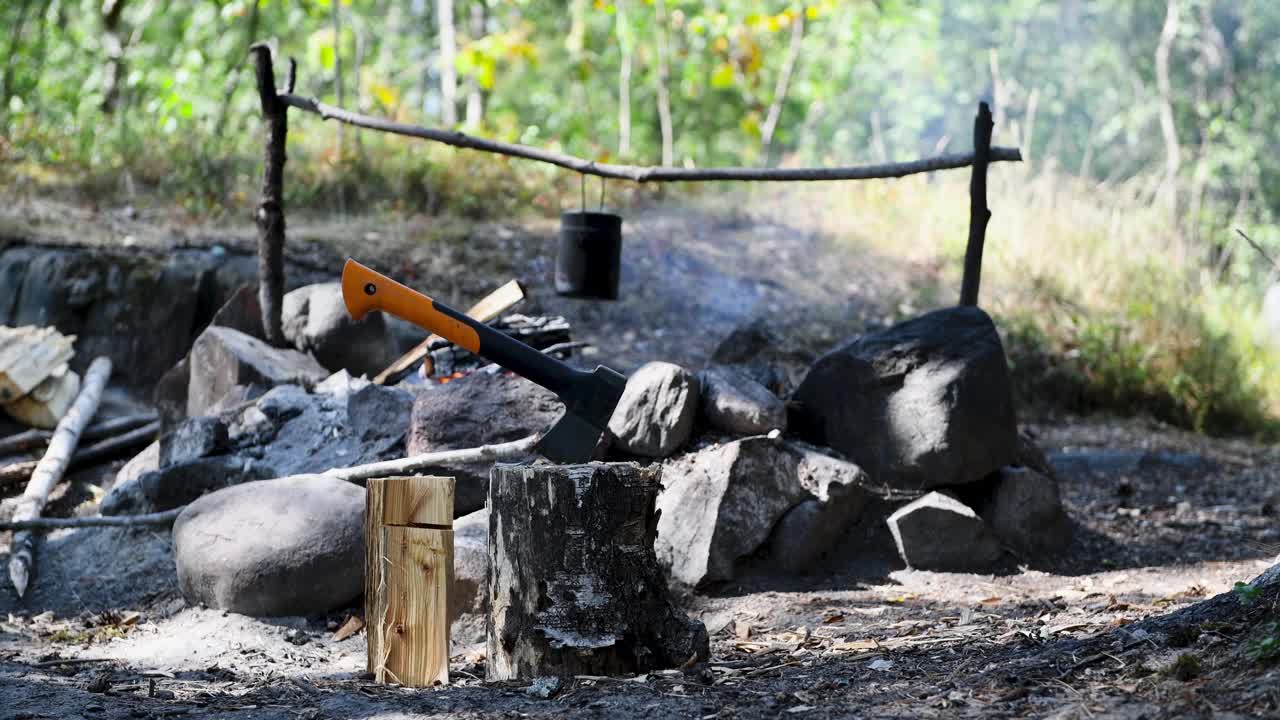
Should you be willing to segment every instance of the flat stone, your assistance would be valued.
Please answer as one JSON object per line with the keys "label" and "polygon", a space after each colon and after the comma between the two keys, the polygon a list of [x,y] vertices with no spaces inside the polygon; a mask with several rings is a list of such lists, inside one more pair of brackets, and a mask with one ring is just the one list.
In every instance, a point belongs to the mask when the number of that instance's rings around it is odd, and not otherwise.
{"label": "flat stone", "polygon": [[687,442],[692,432],[697,410],[700,388],[696,377],[677,365],[663,362],[650,362],[640,368],[628,378],[626,387],[608,425],[614,447],[624,452],[644,457],[667,458]]}
{"label": "flat stone", "polygon": [[187,416],[205,415],[230,391],[237,386],[272,387],[285,384],[294,384],[308,387],[324,379],[330,374],[311,357],[297,351],[271,347],[264,342],[236,330],[212,325],[202,333],[193,346],[190,355],[190,378],[187,396]]}
{"label": "flat stone", "polygon": [[167,432],[162,435],[159,441],[159,466],[164,467],[209,456],[227,449],[229,442],[228,431],[224,422],[217,417],[196,417],[183,420]]}
{"label": "flat stone", "polygon": [[797,404],[793,427],[803,438],[832,447],[862,467],[874,481],[892,488],[912,491],[973,482],[1012,462],[1017,453],[1017,432],[1010,381],[1001,339],[989,317],[976,307],[959,307],[936,311],[879,332],[864,335],[818,359],[792,398]]}
{"label": "flat stone", "polygon": [[747,435],[767,433],[774,429],[785,432],[787,421],[785,405],[777,395],[739,370],[724,366],[713,366],[698,374],[701,390],[701,412],[711,427],[730,433]]}
{"label": "flat stone", "polygon": [[996,567],[1002,562],[1003,552],[999,541],[975,511],[955,498],[937,491],[931,492],[899,509],[889,516],[887,522],[901,558],[909,568],[949,572],[986,572]]}
{"label": "flat stone", "polygon": [[174,550],[179,586],[187,602],[254,616],[287,616],[319,614],[347,606],[363,593],[363,586],[365,490],[353,484],[321,475],[249,482],[209,494],[192,503],[179,516],[173,528]]}

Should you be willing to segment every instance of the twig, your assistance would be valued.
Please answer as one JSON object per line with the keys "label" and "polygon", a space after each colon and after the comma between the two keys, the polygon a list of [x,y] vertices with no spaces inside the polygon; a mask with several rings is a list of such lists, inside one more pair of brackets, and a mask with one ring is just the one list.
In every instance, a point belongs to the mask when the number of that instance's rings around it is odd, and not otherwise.
{"label": "twig", "polygon": [[94,527],[125,527],[163,525],[172,524],[185,506],[153,513],[127,516],[96,516],[65,518],[45,518],[41,517],[20,521],[0,522],[0,531],[19,530],[23,531]]}
{"label": "twig", "polygon": [[[147,425],[107,439],[76,451],[68,464],[68,469],[83,467],[116,456],[122,452],[146,445],[154,439],[160,428],[160,422],[156,420]],[[14,463],[0,467],[0,493],[24,482],[32,477],[39,462],[33,460]],[[88,434],[87,429],[81,438]]]}
{"label": "twig", "polygon": [[510,442],[471,448],[421,454],[401,459],[373,463],[345,468],[337,468],[326,471],[323,475],[342,479],[351,482],[408,473],[448,464],[507,459],[522,456],[532,450],[539,436],[534,435]]}
{"label": "twig", "polygon": [[38,662],[31,665],[34,668],[41,668],[61,666],[109,662],[120,662],[115,658],[66,658],[62,659],[54,659]]}
{"label": "twig", "polygon": [[[95,440],[113,436],[129,431],[157,420],[158,416],[152,413],[125,416],[95,423],[84,430],[81,436],[81,440]],[[0,439],[0,456],[6,455],[46,445],[54,434],[49,430],[32,429]]]}
{"label": "twig", "polygon": [[1249,245],[1271,265],[1274,270],[1280,271],[1280,267],[1274,259],[1268,255],[1269,254],[1238,227],[1236,231]]}
{"label": "twig", "polygon": [[[27,521],[38,517],[46,502],[50,491],[65,471],[81,434],[98,408],[101,395],[112,370],[111,361],[105,357],[97,357],[85,373],[83,385],[74,403],[58,424],[47,451],[34,470],[30,481],[22,497],[18,499],[13,516],[14,521]],[[19,597],[24,596],[28,583],[34,555],[34,537],[30,531],[20,531],[13,536],[9,565],[9,574]]]}
{"label": "twig", "polygon": [[[286,105],[350,125],[437,142],[457,147],[482,151],[546,163],[589,175],[640,182],[743,181],[822,181],[891,178],[970,166],[974,163],[974,153],[951,154],[905,162],[862,166],[822,168],[695,168],[649,167],[601,163],[529,146],[502,142],[471,136],[457,131],[436,129],[396,122],[352,112],[308,98],[290,94],[275,96]],[[992,146],[989,161],[1021,161],[1020,149]]]}

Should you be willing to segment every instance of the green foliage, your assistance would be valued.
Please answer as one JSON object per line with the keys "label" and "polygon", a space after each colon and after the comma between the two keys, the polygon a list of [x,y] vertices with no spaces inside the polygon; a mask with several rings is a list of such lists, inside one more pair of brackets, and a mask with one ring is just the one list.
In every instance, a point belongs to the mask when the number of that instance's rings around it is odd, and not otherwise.
{"label": "green foliage", "polygon": [[1250,605],[1262,596],[1262,588],[1255,586],[1251,584],[1237,581],[1233,587],[1233,592],[1243,605]]}

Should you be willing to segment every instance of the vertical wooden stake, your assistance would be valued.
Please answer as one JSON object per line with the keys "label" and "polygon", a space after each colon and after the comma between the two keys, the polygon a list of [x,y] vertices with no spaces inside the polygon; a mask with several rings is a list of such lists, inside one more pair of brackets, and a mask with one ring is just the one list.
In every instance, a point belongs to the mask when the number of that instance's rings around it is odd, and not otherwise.
{"label": "vertical wooden stake", "polygon": [[[255,43],[249,48],[255,62],[255,74],[262,112],[267,125],[264,149],[264,171],[261,199],[254,216],[258,230],[259,298],[266,341],[279,348],[287,345],[282,330],[282,302],[284,283],[283,257],[285,238],[285,219],[283,201],[283,171],[286,160],[287,114],[288,106],[278,97],[270,47],[262,43]],[[291,66],[288,92],[292,91],[295,69]]]}
{"label": "vertical wooden stake", "polygon": [[368,668],[378,682],[394,682],[411,688],[448,683],[449,629],[447,614],[447,594],[453,574],[453,534],[452,525],[455,482],[453,478],[415,476],[372,479],[367,482],[365,593],[365,613],[368,637]]}
{"label": "vertical wooden stake", "polygon": [[987,172],[990,158],[993,123],[990,107],[986,102],[981,102],[974,124],[974,156],[970,186],[971,204],[970,224],[959,305],[977,306],[986,227],[991,215],[987,202]]}

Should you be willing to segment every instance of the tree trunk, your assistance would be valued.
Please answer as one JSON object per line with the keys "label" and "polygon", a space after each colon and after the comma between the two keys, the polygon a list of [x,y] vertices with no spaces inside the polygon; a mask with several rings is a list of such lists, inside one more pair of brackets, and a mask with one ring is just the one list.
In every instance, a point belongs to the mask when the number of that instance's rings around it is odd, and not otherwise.
{"label": "tree trunk", "polygon": [[[468,92],[465,111],[465,125],[471,128],[479,128],[483,120],[483,93],[477,76],[473,73],[468,79]],[[473,2],[470,8],[470,36],[473,41],[479,39],[484,35],[485,15],[484,5],[479,2]]]}
{"label": "tree trunk", "polygon": [[789,84],[797,63],[802,43],[804,30],[804,8],[800,6],[792,21],[792,29],[787,57],[780,72],[773,99],[764,122],[761,128],[763,159],[766,166],[770,164],[770,155],[773,139],[788,90]]}
{"label": "tree trunk", "polygon": [[[59,423],[45,454],[38,463],[23,495],[18,501],[13,514],[13,521],[25,521],[39,517],[51,490],[63,476],[82,433],[97,410],[103,390],[111,374],[112,362],[103,356],[94,360],[86,372],[82,389],[72,407]],[[27,588],[34,559],[34,533],[24,530],[16,533],[12,540],[9,567],[9,574],[19,597],[23,597]]]}
{"label": "tree trunk", "polygon": [[630,154],[631,144],[631,102],[630,91],[633,55],[631,31],[627,24],[627,0],[618,0],[616,4],[616,33],[621,55],[621,63],[619,73],[619,108],[618,112],[619,140],[618,150],[620,156],[625,157]]}
{"label": "tree trunk", "polygon": [[654,502],[660,488],[658,467],[643,468],[633,463],[593,463],[584,465],[498,465],[492,470],[489,497],[489,604],[487,676],[489,680],[528,679],[540,676],[614,675],[677,667],[708,658],[708,634],[702,623],[688,619],[672,602],[653,550],[657,524]]}
{"label": "tree trunk", "polygon": [[101,18],[103,31],[102,41],[106,54],[106,78],[104,86],[104,95],[100,109],[107,114],[113,113],[119,100],[120,89],[126,70],[124,56],[124,44],[121,39],[120,28],[121,18],[126,0],[109,0],[103,9]]}
{"label": "tree trunk", "polygon": [[262,44],[256,44],[250,48],[255,60],[256,80],[264,120],[267,125],[264,146],[264,174],[260,201],[255,218],[258,230],[258,254],[259,296],[264,332],[267,342],[282,348],[286,343],[282,329],[282,302],[284,282],[283,253],[285,238],[285,218],[283,204],[283,171],[286,160],[287,108],[277,94],[270,48]]}
{"label": "tree trunk", "polygon": [[223,101],[220,107],[214,130],[214,139],[221,139],[227,120],[229,116],[235,91],[239,83],[244,56],[248,54],[257,34],[260,15],[259,6],[260,0],[253,0],[244,40],[244,51],[237,55],[228,70],[228,79],[224,87]]}
{"label": "tree trunk", "polygon": [[456,32],[453,15],[453,0],[437,0],[437,7],[440,49],[439,53],[441,106],[441,124],[448,128],[454,127],[457,123],[456,97],[457,93],[456,58],[457,49],[456,42]]}
{"label": "tree trunk", "polygon": [[1180,6],[1179,0],[1167,0],[1165,20],[1155,54],[1155,69],[1160,101],[1159,114],[1160,124],[1165,146],[1166,160],[1165,164],[1164,191],[1169,199],[1169,208],[1176,222],[1177,215],[1177,177],[1181,160],[1181,156],[1174,116],[1169,63],[1172,46],[1177,37]]}
{"label": "tree trunk", "polygon": [[662,166],[669,167],[674,163],[674,143],[668,86],[669,78],[669,63],[667,41],[667,19],[664,0],[656,0],[655,5],[658,66],[656,76],[656,87],[662,147]]}
{"label": "tree trunk", "polygon": [[963,306],[977,306],[986,228],[991,215],[987,202],[987,174],[990,157],[993,126],[991,110],[987,103],[981,101],[974,125],[974,156],[970,186],[971,205],[970,210],[970,221],[959,304]]}

